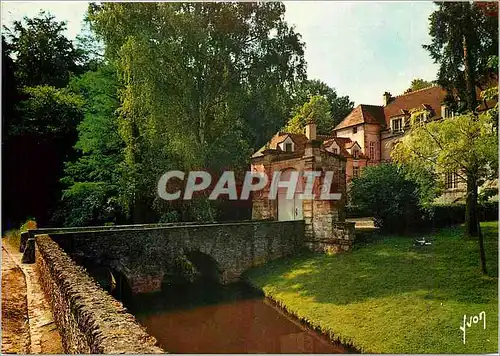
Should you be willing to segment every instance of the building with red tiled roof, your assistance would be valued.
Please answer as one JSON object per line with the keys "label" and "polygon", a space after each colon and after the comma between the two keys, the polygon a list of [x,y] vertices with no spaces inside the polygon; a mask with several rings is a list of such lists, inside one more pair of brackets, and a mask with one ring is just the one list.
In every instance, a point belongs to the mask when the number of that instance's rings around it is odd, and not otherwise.
{"label": "building with red tiled roof", "polygon": [[[338,139],[348,140],[357,143],[360,147],[362,153],[357,160],[347,155],[346,176],[349,183],[349,178],[357,175],[362,167],[391,161],[391,152],[394,146],[409,127],[409,120],[413,110],[425,110],[427,114],[427,120],[432,120],[451,117],[455,114],[445,105],[446,91],[438,86],[431,86],[426,88],[410,92],[406,94],[394,97],[388,92],[383,94],[384,106],[378,106],[361,104],[356,107],[345,119],[334,128],[333,133]],[[455,175],[446,179],[446,186],[455,192],[454,196],[464,195],[464,186]],[[497,102],[480,102],[479,111],[492,107]],[[478,88],[478,99],[480,92]]]}
{"label": "building with red tiled roof", "polygon": [[378,164],[385,161],[390,161],[390,153],[394,145],[404,132],[408,125],[412,110],[417,109],[427,110],[429,118],[436,118],[445,117],[451,114],[443,103],[447,93],[437,85],[426,88],[395,97],[387,92],[383,94],[384,102],[383,106],[359,104],[345,119],[334,128],[333,133],[339,139],[347,139],[359,146],[361,151],[356,158],[351,155],[346,157],[348,161],[346,168],[347,181],[358,175],[364,166]]}

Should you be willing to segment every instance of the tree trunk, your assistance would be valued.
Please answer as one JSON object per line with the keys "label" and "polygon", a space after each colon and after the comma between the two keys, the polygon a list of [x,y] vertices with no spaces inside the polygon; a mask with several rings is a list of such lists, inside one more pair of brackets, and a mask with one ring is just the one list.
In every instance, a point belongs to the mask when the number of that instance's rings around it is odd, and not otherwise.
{"label": "tree trunk", "polygon": [[477,205],[478,188],[476,179],[473,176],[469,175],[467,177],[467,191],[466,218],[465,224],[466,228],[466,235],[473,237],[478,237],[480,255],[481,271],[483,274],[487,274],[484,246],[484,240],[480,228],[479,215]]}
{"label": "tree trunk", "polygon": [[465,219],[466,235],[473,237],[479,237],[478,224],[477,199],[477,183],[474,177],[468,174],[467,179],[467,184],[466,207],[466,215]]}
{"label": "tree trunk", "polygon": [[463,38],[464,65],[464,72],[465,80],[467,95],[467,99],[466,101],[467,105],[467,109],[471,111],[476,111],[477,102],[475,88],[475,76],[473,72],[472,64],[473,58],[472,60],[471,54],[469,50],[469,44],[466,35],[464,35]]}

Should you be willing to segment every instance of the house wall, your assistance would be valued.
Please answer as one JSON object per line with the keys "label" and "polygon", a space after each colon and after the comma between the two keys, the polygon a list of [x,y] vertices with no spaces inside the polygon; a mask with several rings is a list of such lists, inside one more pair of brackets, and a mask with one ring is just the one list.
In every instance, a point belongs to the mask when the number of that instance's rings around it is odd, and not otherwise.
{"label": "house wall", "polygon": [[363,126],[364,125],[357,125],[357,133],[353,135],[353,128],[354,126],[338,130],[335,131],[337,136],[338,137],[342,137],[349,138],[353,141],[355,141],[360,145],[362,152],[364,152],[365,146],[365,130]]}
{"label": "house wall", "polygon": [[361,174],[362,169],[368,165],[367,160],[365,159],[361,159],[355,160],[352,158],[347,158],[346,165],[346,182],[349,183],[351,182],[354,176],[354,175],[353,171],[355,166],[360,167],[360,172]]}
{"label": "house wall", "polygon": [[375,155],[374,160],[369,160],[367,164],[372,165],[379,163],[381,158],[380,135],[381,128],[380,125],[372,124],[364,124],[364,137],[365,147],[364,151],[365,156],[369,157],[370,149],[370,142],[375,142]]}
{"label": "house wall", "polygon": [[387,162],[391,161],[391,153],[393,145],[399,140],[403,137],[403,134],[398,133],[394,134],[392,133],[388,130],[381,132],[381,161],[383,162]]}

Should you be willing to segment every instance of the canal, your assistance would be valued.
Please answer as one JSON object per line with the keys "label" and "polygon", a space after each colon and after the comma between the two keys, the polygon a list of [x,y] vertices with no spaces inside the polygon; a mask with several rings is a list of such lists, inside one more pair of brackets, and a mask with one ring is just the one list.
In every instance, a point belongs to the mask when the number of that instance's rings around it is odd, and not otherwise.
{"label": "canal", "polygon": [[156,338],[162,348],[172,353],[345,353],[350,351],[341,345],[332,343],[324,336],[313,330],[309,330],[294,318],[286,314],[263,296],[261,292],[242,282],[229,285],[223,285],[206,281],[166,286],[161,293],[134,296],[123,301],[130,311],[152,336]]}

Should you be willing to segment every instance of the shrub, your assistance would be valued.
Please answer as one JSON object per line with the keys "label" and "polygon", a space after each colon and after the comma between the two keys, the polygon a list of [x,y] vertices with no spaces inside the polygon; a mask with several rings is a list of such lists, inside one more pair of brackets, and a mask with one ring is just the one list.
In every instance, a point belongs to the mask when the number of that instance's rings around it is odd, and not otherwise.
{"label": "shrub", "polygon": [[12,246],[17,249],[19,248],[20,242],[21,233],[27,231],[31,229],[35,229],[37,228],[37,224],[35,220],[30,218],[21,225],[20,229],[13,229],[6,232],[4,236],[6,240],[6,242]]}
{"label": "shrub", "polygon": [[381,165],[365,167],[361,175],[353,179],[350,189],[350,195],[351,203],[356,206],[359,211],[365,211],[370,213],[374,218],[375,225],[386,231],[402,231],[408,228],[414,227],[417,223],[421,221],[422,214],[420,210],[420,189],[418,184],[410,179],[404,169],[393,164],[381,164]]}
{"label": "shrub", "polygon": [[[431,204],[426,211],[425,217],[424,219],[427,224],[431,223],[433,227],[441,227],[465,223],[465,215],[466,205],[463,203],[453,203],[451,204]],[[498,220],[498,201],[489,201],[478,204],[479,221],[494,221]]]}

